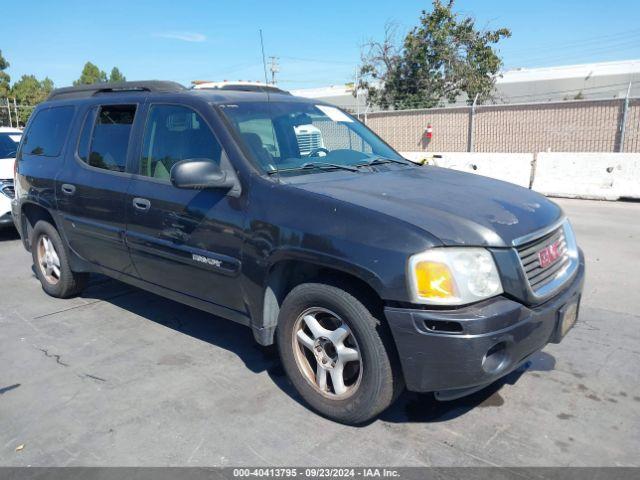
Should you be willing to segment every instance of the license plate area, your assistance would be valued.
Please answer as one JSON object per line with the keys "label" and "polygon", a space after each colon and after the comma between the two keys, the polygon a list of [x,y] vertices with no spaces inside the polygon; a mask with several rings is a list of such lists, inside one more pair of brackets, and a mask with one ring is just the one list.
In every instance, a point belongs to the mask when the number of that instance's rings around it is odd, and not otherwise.
{"label": "license plate area", "polygon": [[558,322],[556,332],[556,343],[561,341],[575,324],[578,318],[580,298],[577,298],[564,305],[558,312]]}

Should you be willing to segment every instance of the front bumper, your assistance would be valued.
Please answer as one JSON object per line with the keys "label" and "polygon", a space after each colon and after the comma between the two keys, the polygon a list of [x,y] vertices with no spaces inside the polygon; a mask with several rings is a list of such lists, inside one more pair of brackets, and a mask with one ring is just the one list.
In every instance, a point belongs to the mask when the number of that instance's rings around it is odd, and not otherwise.
{"label": "front bumper", "polygon": [[12,216],[10,212],[6,212],[8,213],[0,214],[0,227],[8,226],[12,226],[14,225]]}
{"label": "front bumper", "polygon": [[423,392],[437,392],[442,399],[457,398],[486,386],[514,370],[548,343],[558,343],[561,339],[559,320],[565,306],[579,301],[583,288],[585,267],[583,253],[579,253],[579,268],[570,283],[556,296],[540,305],[529,307],[503,296],[497,297],[463,308],[452,310],[429,310],[386,307],[385,313],[397,347],[407,388],[412,391]]}

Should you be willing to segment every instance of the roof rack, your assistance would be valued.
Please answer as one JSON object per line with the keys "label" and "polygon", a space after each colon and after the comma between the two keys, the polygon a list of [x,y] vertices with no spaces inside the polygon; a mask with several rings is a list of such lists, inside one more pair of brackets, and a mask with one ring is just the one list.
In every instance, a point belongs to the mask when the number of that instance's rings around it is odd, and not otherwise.
{"label": "roof rack", "polygon": [[176,82],[151,80],[152,81],[137,81],[110,83],[99,83],[88,85],[81,85],[70,87],[66,87],[53,90],[48,97],[47,101],[51,100],[88,98],[95,95],[103,93],[136,92],[173,93],[186,90],[185,87]]}

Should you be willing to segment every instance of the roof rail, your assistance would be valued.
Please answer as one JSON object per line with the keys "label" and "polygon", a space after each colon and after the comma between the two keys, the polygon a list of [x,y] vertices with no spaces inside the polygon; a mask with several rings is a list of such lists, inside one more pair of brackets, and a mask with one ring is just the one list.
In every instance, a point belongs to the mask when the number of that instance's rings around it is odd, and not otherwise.
{"label": "roof rail", "polygon": [[48,97],[47,101],[54,100],[67,99],[88,98],[100,93],[141,92],[172,93],[184,91],[186,88],[178,83],[169,81],[162,81],[153,80],[149,81],[137,81],[110,83],[98,83],[94,84],[60,88],[53,90]]}

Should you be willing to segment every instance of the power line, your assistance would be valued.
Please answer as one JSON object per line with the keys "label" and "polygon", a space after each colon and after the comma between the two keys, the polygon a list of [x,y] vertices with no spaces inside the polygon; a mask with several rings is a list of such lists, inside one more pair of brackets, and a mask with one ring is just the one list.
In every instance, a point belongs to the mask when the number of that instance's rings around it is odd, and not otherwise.
{"label": "power line", "polygon": [[[573,51],[584,50],[585,47],[591,44],[597,45],[597,50],[611,50],[628,45],[633,46],[640,45],[640,29],[636,29],[617,33],[592,37],[588,37],[572,42],[565,42],[559,45],[558,42],[522,49],[518,49],[513,53],[534,52],[538,52],[545,49],[545,54],[535,55],[523,58],[547,58],[550,48],[552,53],[557,53],[561,54],[568,50]],[[293,61],[314,63],[347,65],[351,66],[358,62],[353,62],[334,60],[330,60],[323,58],[308,58],[289,56],[280,56],[280,58]],[[508,46],[505,51],[509,50]]]}
{"label": "power line", "polygon": [[337,60],[317,59],[305,58],[286,56],[281,56],[280,58],[294,61],[305,62],[316,63],[333,64],[337,64],[348,65],[352,66],[357,62],[335,61]]}
{"label": "power line", "polygon": [[636,40],[628,40],[612,44],[586,49],[583,47],[575,50],[565,51],[548,51],[537,55],[523,56],[519,58],[519,60],[529,62],[542,60],[551,61],[559,61],[567,59],[575,58],[576,54],[587,53],[590,55],[608,53],[618,53],[618,52],[636,48],[640,51],[640,37]]}
{"label": "power line", "polygon": [[[635,37],[640,36],[640,28],[628,31],[620,32],[613,34],[590,37],[585,38],[571,42],[564,42],[560,45],[556,42],[547,44],[543,44],[516,50],[516,53],[520,53],[552,49],[557,50],[578,47],[582,47],[591,44],[596,44],[600,45],[604,43],[609,43],[613,41],[627,40],[629,39],[624,37]],[[505,50],[509,50],[509,48],[505,46]]]}
{"label": "power line", "polygon": [[[634,40],[640,38],[640,30],[639,32],[617,37],[597,37],[586,39],[582,41],[572,42],[564,42],[562,43],[556,42],[549,44],[536,45],[526,48],[515,49],[513,53],[543,52],[547,52],[550,50],[556,51],[582,49],[591,45],[604,46]],[[503,47],[504,51],[512,50],[507,45]]]}

